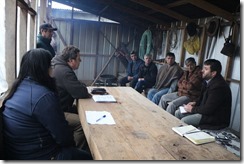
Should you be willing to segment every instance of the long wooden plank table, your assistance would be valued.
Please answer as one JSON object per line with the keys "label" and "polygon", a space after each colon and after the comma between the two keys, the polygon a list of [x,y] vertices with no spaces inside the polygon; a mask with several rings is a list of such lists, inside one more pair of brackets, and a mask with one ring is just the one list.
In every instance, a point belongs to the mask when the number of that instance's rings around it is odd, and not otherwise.
{"label": "long wooden plank table", "polygon": [[[118,103],[95,103],[93,99],[78,99],[78,109],[80,120],[92,154],[95,161],[96,160],[240,160],[240,157],[233,154],[220,145],[215,142],[201,145],[195,145],[187,139],[176,134],[171,128],[175,126],[184,125],[184,123],[153,103],[130,87],[104,87],[108,92],[110,94],[114,96]],[[116,125],[107,125],[87,124],[85,111],[105,111],[110,112],[115,121]],[[90,91],[92,87],[88,87],[89,91]]]}

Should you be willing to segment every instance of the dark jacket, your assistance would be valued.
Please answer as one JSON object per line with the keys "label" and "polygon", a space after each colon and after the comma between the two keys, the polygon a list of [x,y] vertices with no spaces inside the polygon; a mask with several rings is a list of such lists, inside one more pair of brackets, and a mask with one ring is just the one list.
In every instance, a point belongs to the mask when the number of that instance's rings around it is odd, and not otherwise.
{"label": "dark jacket", "polygon": [[200,66],[196,66],[195,70],[193,72],[189,73],[189,71],[185,71],[184,73],[178,82],[178,96],[186,96],[190,98],[192,102],[193,101],[196,101],[199,97],[201,93],[202,83],[203,83],[202,74]]}
{"label": "dark jacket", "polygon": [[61,104],[61,108],[62,108],[64,112],[68,112],[72,110],[72,108],[71,110],[74,100],[74,99],[87,98],[89,97],[89,94],[85,84],[81,83],[78,79],[75,73],[72,69],[67,63],[68,62],[64,61],[61,55],[57,55],[52,59],[53,71],[53,76],[56,80],[56,83]]}
{"label": "dark jacket", "polygon": [[54,93],[38,83],[30,79],[24,79],[21,83],[14,94],[11,98],[7,100],[3,108],[3,116],[5,152],[7,154],[6,158],[9,159],[51,159],[51,157],[55,157],[57,153],[59,153],[61,147],[68,147],[74,145],[73,135],[69,128],[68,123],[65,119],[64,114],[60,109],[60,105],[59,103],[58,96]]}
{"label": "dark jacket", "polygon": [[145,64],[142,66],[141,66],[139,71],[138,78],[144,78],[144,79],[146,82],[151,84],[151,86],[154,86],[156,81],[157,72],[158,72],[156,65],[152,62],[147,66]]}
{"label": "dark jacket", "polygon": [[221,75],[218,75],[215,77],[209,82],[207,86],[205,84],[202,89],[201,95],[199,101],[197,101],[196,106],[192,108],[192,113],[198,113],[202,114],[202,118],[199,125],[201,129],[221,129],[229,126],[231,113],[232,96],[231,91],[229,86]]}
{"label": "dark jacket", "polygon": [[144,61],[139,58],[135,61],[136,62],[131,61],[128,63],[127,72],[127,76],[131,76],[136,79],[138,78],[139,68],[140,70],[141,65],[145,64],[144,63]]}
{"label": "dark jacket", "polygon": [[37,37],[37,46],[35,47],[40,48],[42,48],[49,51],[52,55],[53,58],[55,56],[55,52],[53,48],[50,43],[51,43],[51,39],[44,38],[41,34],[38,34]]}

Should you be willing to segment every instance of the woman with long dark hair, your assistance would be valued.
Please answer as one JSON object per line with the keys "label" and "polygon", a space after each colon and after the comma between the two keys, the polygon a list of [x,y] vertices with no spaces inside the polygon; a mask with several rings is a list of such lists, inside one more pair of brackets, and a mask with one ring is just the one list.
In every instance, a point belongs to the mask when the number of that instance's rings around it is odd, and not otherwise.
{"label": "woman with long dark hair", "polygon": [[51,66],[51,54],[46,50],[39,48],[37,49],[33,49],[25,53],[22,59],[19,74],[8,94],[3,102],[2,108],[4,144],[5,158],[10,160],[14,159],[29,159],[34,160],[41,159],[45,160],[50,159],[63,159],[67,160],[76,159],[92,159],[90,154],[74,147],[74,142],[73,135],[69,128],[67,121],[65,119],[64,114],[60,106],[56,90],[55,80],[51,76],[52,69]]}

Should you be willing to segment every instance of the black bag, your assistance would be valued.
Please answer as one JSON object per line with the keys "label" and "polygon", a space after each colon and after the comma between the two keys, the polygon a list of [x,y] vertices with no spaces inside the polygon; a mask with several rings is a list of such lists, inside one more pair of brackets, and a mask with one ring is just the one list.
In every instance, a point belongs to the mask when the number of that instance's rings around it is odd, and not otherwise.
{"label": "black bag", "polygon": [[102,95],[107,94],[106,90],[103,88],[93,88],[91,92],[93,94],[97,94]]}
{"label": "black bag", "polygon": [[224,43],[224,47],[222,48],[221,53],[230,57],[233,55],[235,49],[235,45],[230,41],[229,40],[231,39],[226,39],[226,42]]}
{"label": "black bag", "polygon": [[228,39],[227,37],[226,39],[224,35],[225,41],[224,46],[221,51],[221,53],[230,57],[233,56],[235,48],[235,46],[232,42],[231,37],[232,37],[231,33],[233,25],[234,24],[232,24],[229,30],[229,34]]}

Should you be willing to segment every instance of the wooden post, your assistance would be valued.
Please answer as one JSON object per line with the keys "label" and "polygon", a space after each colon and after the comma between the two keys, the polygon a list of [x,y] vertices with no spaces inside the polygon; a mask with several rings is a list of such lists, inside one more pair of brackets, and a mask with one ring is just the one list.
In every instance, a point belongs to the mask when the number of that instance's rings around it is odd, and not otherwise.
{"label": "wooden post", "polygon": [[198,61],[198,65],[202,65],[202,64],[204,61],[204,56],[206,45],[207,37],[206,32],[206,28],[204,25],[203,27],[202,31],[203,30],[201,39],[200,40],[200,49],[198,53],[199,56]]}
{"label": "wooden post", "polygon": [[[230,78],[233,67],[234,59],[234,54],[230,57],[228,57],[226,67],[225,75],[224,77],[226,81],[229,77]],[[232,39],[232,40],[234,44],[236,49],[237,41],[236,42],[238,35],[237,31],[239,31],[238,28],[237,24],[234,24],[233,28]]]}

